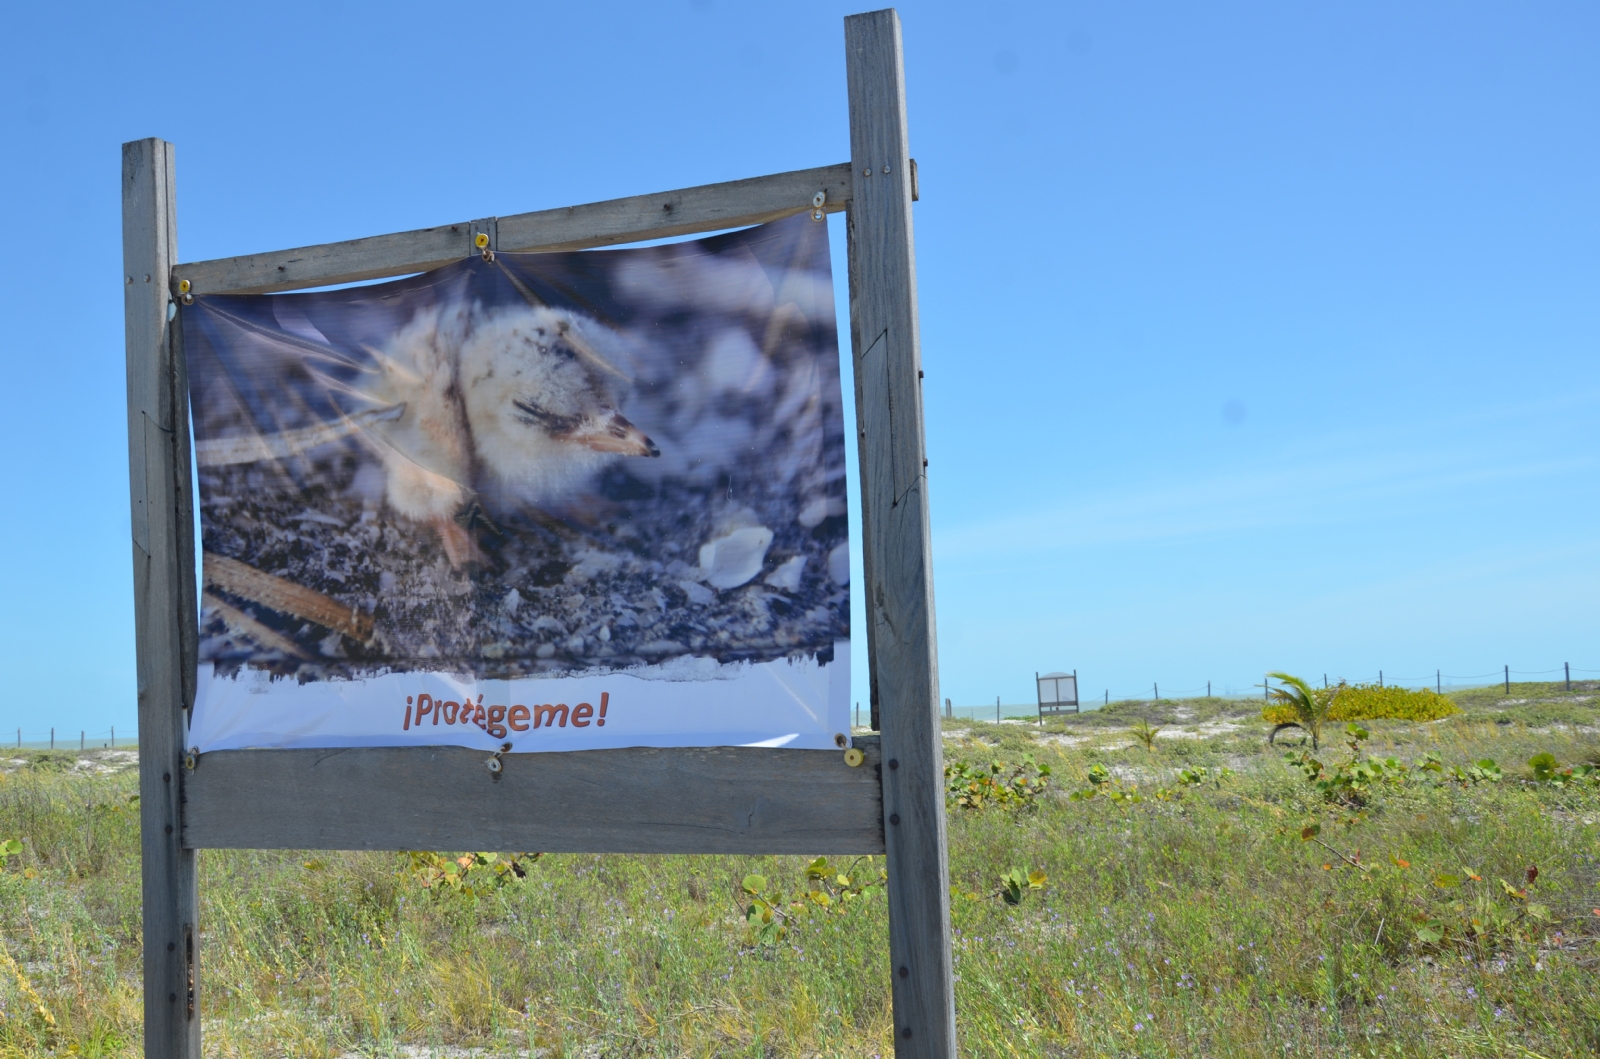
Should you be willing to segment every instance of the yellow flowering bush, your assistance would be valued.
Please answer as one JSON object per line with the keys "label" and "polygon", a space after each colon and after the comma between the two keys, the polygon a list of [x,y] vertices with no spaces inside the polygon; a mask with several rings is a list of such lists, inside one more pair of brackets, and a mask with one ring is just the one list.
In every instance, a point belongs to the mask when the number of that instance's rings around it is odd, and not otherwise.
{"label": "yellow flowering bush", "polygon": [[[1450,699],[1427,689],[1413,690],[1400,687],[1371,684],[1350,685],[1342,682],[1335,687],[1313,690],[1320,704],[1328,699],[1332,700],[1327,715],[1328,721],[1354,721],[1376,719],[1427,721],[1445,718],[1461,712]],[[1262,720],[1275,725],[1296,722],[1298,718],[1294,707],[1284,704],[1275,704],[1263,708]]]}

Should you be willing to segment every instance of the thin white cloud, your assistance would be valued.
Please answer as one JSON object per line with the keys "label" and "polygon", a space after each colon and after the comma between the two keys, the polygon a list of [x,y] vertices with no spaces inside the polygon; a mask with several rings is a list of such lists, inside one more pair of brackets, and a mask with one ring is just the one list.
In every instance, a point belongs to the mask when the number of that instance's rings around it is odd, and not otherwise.
{"label": "thin white cloud", "polygon": [[1592,449],[1553,456],[1548,424],[1553,413],[1574,414],[1573,404],[1596,404],[1596,395],[1585,394],[1503,411],[1491,424],[1482,416],[1446,416],[1389,430],[1334,433],[1288,445],[1272,457],[1186,479],[1154,479],[1079,496],[1050,506],[962,524],[939,519],[933,543],[937,560],[965,564],[968,560],[1014,558],[1065,549],[1331,525],[1388,517],[1422,501],[1456,503],[1467,497],[1488,495],[1488,488],[1593,472],[1600,458]]}

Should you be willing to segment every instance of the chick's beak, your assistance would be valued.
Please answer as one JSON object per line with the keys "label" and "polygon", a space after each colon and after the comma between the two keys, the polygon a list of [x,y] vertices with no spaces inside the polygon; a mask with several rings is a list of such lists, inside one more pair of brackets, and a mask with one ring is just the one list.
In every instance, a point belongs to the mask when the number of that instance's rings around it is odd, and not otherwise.
{"label": "chick's beak", "polygon": [[660,451],[656,444],[635,425],[617,412],[586,419],[569,436],[572,441],[597,451],[629,456],[659,457]]}

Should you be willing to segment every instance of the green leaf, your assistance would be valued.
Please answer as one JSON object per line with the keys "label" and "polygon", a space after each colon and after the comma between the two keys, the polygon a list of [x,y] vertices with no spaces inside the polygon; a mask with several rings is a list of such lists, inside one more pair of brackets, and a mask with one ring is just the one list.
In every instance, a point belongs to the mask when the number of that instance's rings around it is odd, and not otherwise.
{"label": "green leaf", "polygon": [[1415,933],[1419,940],[1425,943],[1435,943],[1443,939],[1444,933],[1444,926],[1440,920],[1430,920],[1415,927]]}
{"label": "green leaf", "polygon": [[1462,881],[1460,877],[1454,874],[1442,873],[1435,876],[1433,880],[1434,885],[1441,888],[1452,888],[1459,887]]}
{"label": "green leaf", "polygon": [[11,838],[6,840],[0,844],[0,857],[8,857],[19,854],[23,851],[23,845],[21,841],[15,838]]}
{"label": "green leaf", "polygon": [[752,874],[744,877],[742,884],[744,890],[750,893],[755,894],[764,891],[767,887],[767,881],[764,876],[757,874]]}
{"label": "green leaf", "polygon": [[1046,885],[1047,879],[1046,872],[1037,870],[1028,874],[1027,878],[1029,887],[1033,889],[1041,889]]}
{"label": "green leaf", "polygon": [[1300,834],[1303,841],[1308,841],[1312,838],[1320,834],[1320,823],[1313,823],[1303,828]]}

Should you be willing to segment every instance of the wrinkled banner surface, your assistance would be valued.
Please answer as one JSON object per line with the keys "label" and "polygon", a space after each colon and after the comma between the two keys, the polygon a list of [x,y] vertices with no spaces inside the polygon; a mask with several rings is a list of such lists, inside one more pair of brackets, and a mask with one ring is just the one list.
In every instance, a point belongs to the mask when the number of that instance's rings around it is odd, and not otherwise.
{"label": "wrinkled banner surface", "polygon": [[842,746],[849,730],[849,574],[842,411],[827,226],[803,216],[722,236],[650,248],[549,254],[489,254],[396,282],[326,292],[199,298],[183,309],[182,330],[191,393],[204,555],[199,681],[189,743],[199,748],[454,744],[516,752],[630,746],[756,745],[819,748]]}

